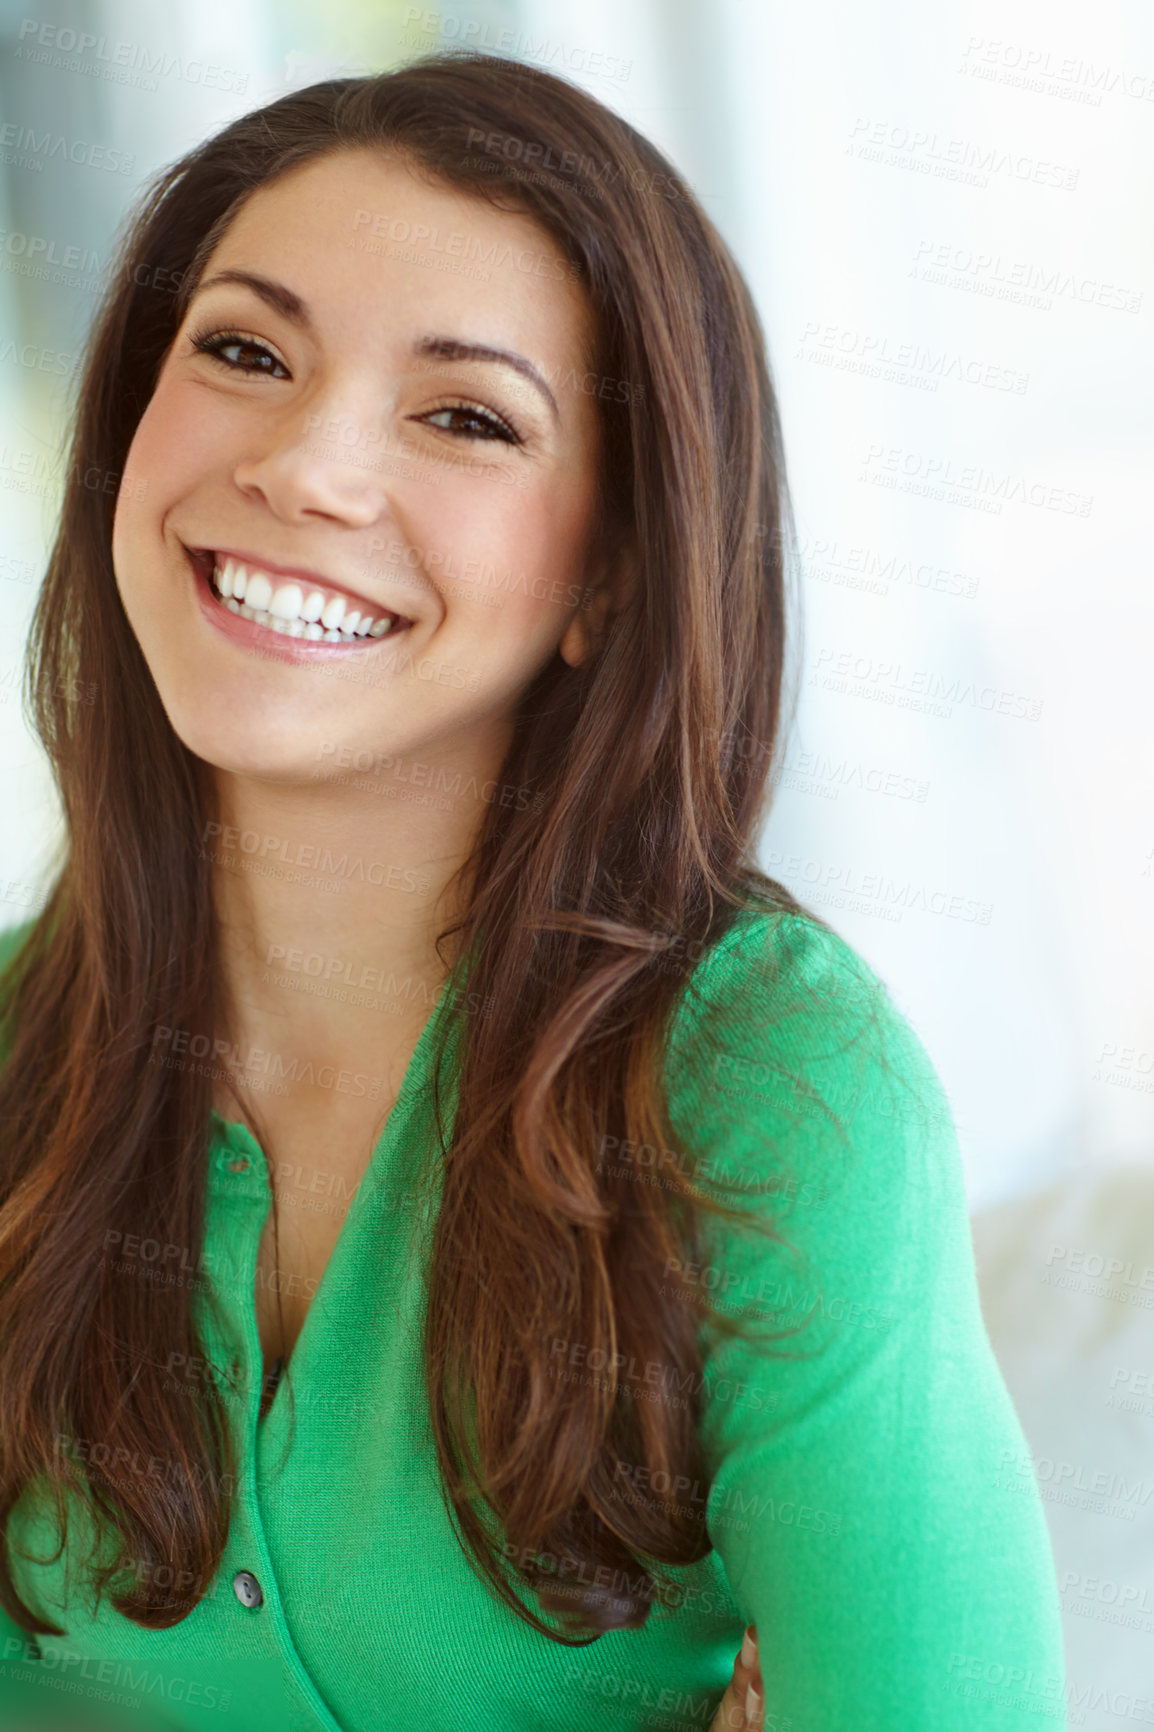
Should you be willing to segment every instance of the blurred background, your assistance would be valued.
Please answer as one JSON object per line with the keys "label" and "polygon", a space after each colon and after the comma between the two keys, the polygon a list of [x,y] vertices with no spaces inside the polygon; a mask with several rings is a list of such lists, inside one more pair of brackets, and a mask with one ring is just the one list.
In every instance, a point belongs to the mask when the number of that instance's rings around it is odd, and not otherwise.
{"label": "blurred background", "polygon": [[798,700],[782,784],[764,836],[763,863],[872,962],[930,1050],[953,1104],[963,1150],[987,1320],[1027,1430],[1055,1541],[1070,1645],[1070,1724],[1110,1727],[1143,1688],[1154,1721],[1154,1341],[1145,1300],[1154,1303],[1154,735],[1148,509],[1152,463],[1154,12],[1148,4],[852,3],[848,0],[459,0],[444,9],[383,0],[43,0],[0,0],[0,758],[5,770],[0,926],[27,918],[40,896],[57,826],[49,780],[20,714],[20,658],[52,528],[76,362],[123,218],[156,172],[236,115],[324,77],[375,72],[444,45],[469,45],[549,68],[579,83],[644,131],[686,176],[736,256],[761,310],[781,402],[802,559]]}

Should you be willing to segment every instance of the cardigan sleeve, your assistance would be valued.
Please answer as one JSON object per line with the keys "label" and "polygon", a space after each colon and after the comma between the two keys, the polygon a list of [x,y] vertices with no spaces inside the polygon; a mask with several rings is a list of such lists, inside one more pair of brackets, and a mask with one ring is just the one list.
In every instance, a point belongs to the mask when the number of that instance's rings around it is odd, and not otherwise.
{"label": "cardigan sleeve", "polygon": [[743,1616],[758,1627],[767,1732],[964,1732],[1009,1732],[1065,1720],[1065,1682],[1058,1591],[1049,1537],[1026,1443],[982,1322],[959,1149],[944,1090],[923,1048],[866,963],[818,921],[793,914],[745,916],[697,972],[671,1037],[670,1121],[695,1154],[704,1188],[771,1226],[773,1236],[708,1216],[696,1251],[668,1271],[667,1296],[706,1292],[719,1313],[756,1332],[733,1336],[707,1321],[699,1431],[709,1478],[707,1527]]}

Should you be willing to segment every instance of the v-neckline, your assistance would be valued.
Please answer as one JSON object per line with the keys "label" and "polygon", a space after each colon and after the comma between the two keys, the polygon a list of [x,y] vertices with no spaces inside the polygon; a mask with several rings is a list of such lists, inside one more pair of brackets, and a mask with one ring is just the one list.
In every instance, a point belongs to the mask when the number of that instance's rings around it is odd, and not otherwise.
{"label": "v-neckline", "polygon": [[[333,1266],[346,1251],[363,1198],[370,1193],[400,1131],[405,1109],[425,1085],[429,1071],[430,1049],[452,1001],[459,999],[469,963],[463,950],[452,966],[409,1057],[398,1091],[328,1256],[289,1356],[280,1355],[268,1369],[264,1364],[255,1299],[255,1269],[253,1290],[247,1294],[245,1320],[256,1343],[256,1360],[260,1367],[260,1395],[258,1399],[258,1424],[263,1424],[273,1412],[290,1368],[299,1370],[303,1346],[310,1337],[313,1314],[331,1282]],[[264,1187],[266,1207],[260,1230],[262,1235],[273,1200],[266,1154],[251,1130],[242,1121],[228,1120],[213,1107],[209,1113],[216,1135],[234,1144],[238,1135],[255,1151],[254,1169]],[[275,1369],[276,1376],[266,1400],[266,1386]]]}

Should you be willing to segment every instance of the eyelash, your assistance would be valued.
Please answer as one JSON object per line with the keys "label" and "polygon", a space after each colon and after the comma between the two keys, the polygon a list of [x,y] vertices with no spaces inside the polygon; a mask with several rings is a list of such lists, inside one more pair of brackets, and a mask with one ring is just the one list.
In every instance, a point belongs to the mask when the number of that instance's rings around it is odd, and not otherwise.
{"label": "eyelash", "polygon": [[[206,327],[190,333],[189,340],[194,351],[205,355],[231,371],[243,375],[273,377],[272,373],[262,367],[248,367],[239,362],[226,360],[223,351],[230,346],[240,345],[267,355],[283,367],[284,363],[263,343],[239,331]],[[460,402],[443,405],[428,415],[452,413],[470,416],[488,429],[486,433],[457,433],[458,437],[482,440],[496,439],[518,446],[523,443],[522,437],[508,421],[474,403]],[[438,431],[451,431],[444,427]]]}
{"label": "eyelash", "polygon": [[254,338],[239,331],[205,327],[190,333],[189,340],[194,350],[207,355],[232,371],[250,375],[265,372],[264,368],[248,368],[237,362],[226,361],[222,352],[225,347],[239,345],[257,350],[275,360],[283,367],[284,363],[264,344]]}

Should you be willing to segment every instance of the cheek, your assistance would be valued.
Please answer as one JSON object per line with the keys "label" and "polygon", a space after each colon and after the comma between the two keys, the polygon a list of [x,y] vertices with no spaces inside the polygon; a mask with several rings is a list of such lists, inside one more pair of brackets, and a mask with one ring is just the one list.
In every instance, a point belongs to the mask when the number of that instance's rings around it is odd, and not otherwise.
{"label": "cheek", "polygon": [[220,464],[227,430],[203,403],[189,401],[188,389],[164,381],[163,376],[135,431],[125,463],[125,485],[118,497],[113,523],[112,546],[114,567],[123,592],[136,588],[153,566],[143,562],[146,555],[155,551],[155,540],[162,537],[166,514]]}
{"label": "cheek", "polygon": [[227,415],[186,384],[165,381],[162,377],[134,435],[126,467],[149,483],[149,492],[175,494],[180,484],[207,471],[215,463],[219,465],[221,449],[227,433]]}
{"label": "cheek", "polygon": [[582,585],[594,490],[587,482],[563,471],[549,478],[532,477],[527,486],[491,481],[457,491],[446,490],[446,497],[426,506],[431,575],[446,588],[450,608],[475,631],[511,657],[561,635]]}

